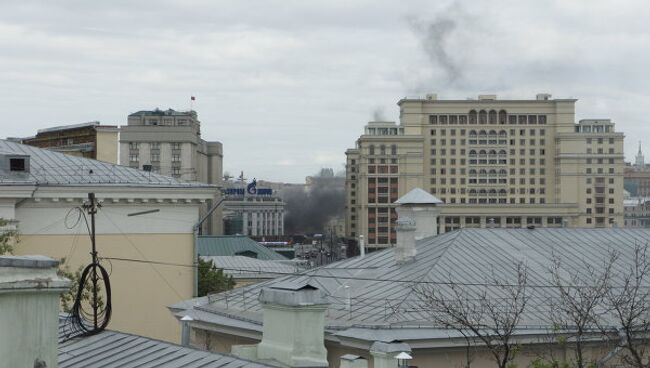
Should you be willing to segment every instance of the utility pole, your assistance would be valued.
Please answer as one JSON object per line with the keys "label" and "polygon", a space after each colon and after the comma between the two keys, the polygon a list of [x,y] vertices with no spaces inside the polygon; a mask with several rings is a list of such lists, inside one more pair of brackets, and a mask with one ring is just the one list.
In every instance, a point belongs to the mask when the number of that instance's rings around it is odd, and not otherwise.
{"label": "utility pole", "polygon": [[[98,262],[96,246],[96,236],[95,217],[97,213],[97,207],[96,198],[94,193],[89,193],[88,196],[89,202],[86,208],[91,218],[91,232],[90,236],[92,249],[91,253],[93,265],[98,265]],[[91,276],[93,297],[92,301],[93,315],[93,324],[95,329],[98,329],[98,310],[99,306],[98,299],[98,282],[97,267],[92,267],[92,272]]]}

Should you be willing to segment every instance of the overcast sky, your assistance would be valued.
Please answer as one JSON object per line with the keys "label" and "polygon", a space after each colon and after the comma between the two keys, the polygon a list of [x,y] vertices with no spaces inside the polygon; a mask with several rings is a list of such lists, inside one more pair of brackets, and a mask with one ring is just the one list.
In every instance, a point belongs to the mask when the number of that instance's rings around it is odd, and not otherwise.
{"label": "overcast sky", "polygon": [[650,90],[650,1],[522,1],[365,1],[347,0],[305,1],[215,1],[160,0],[150,1],[57,1],[1,0],[0,5],[0,96],[1,136],[28,136],[48,126],[98,120],[103,124],[126,124],[127,115],[138,110],[158,108],[189,109],[190,96],[195,95],[203,139],[221,141],[224,146],[224,170],[237,175],[242,169],[247,177],[299,183],[322,167],[343,170],[344,150],[352,146],[373,114],[397,121],[399,97],[436,92],[442,98],[462,98],[490,92],[502,98],[530,98],[539,92],[551,92],[555,98],[578,97],[577,118],[611,118],[626,135],[626,156],[632,158],[641,139],[650,158],[650,128],[648,117]]}

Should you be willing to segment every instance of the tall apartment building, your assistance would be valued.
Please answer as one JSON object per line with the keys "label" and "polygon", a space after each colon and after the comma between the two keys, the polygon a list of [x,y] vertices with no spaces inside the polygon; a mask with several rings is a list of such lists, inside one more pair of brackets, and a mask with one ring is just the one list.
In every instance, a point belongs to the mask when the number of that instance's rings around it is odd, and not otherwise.
{"label": "tall apartment building", "polygon": [[[201,138],[200,125],[196,111],[176,111],[172,109],[164,110],[155,109],[135,112],[128,116],[128,126],[120,126],[120,164],[126,166],[142,169],[188,181],[194,181],[212,184],[221,185],[223,173],[223,153],[222,144],[216,141],[208,142]],[[213,215],[206,232],[212,234],[218,234],[222,232],[221,210],[219,209]],[[209,201],[201,213],[205,213],[211,204]]]}
{"label": "tall apartment building", "polygon": [[354,239],[363,234],[369,247],[385,247],[396,242],[394,201],[415,187],[421,187],[444,201],[439,222],[440,233],[463,227],[562,227],[602,227],[623,226],[623,134],[615,131],[614,123],[607,119],[582,120],[575,124],[575,99],[553,99],[547,94],[538,94],[534,100],[499,100],[493,95],[481,95],[478,99],[458,100],[438,100],[435,94],[422,98],[405,98],[399,101],[400,124],[389,122],[370,122],[354,148],[347,150],[346,203],[346,235]]}
{"label": "tall apartment building", "polygon": [[113,126],[101,125],[98,121],[85,123],[52,127],[38,130],[36,136],[25,138],[10,139],[13,141],[32,146],[51,150],[74,156],[89,158],[116,164],[118,161],[118,130],[117,126]]}

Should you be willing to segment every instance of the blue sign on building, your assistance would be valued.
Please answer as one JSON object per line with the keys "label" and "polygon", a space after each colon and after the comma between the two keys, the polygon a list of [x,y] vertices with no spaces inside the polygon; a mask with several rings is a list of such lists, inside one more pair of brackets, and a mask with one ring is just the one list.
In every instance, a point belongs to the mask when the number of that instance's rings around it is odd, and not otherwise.
{"label": "blue sign on building", "polygon": [[256,179],[252,179],[254,180],[245,187],[247,188],[226,188],[223,193],[226,195],[243,196],[247,194],[249,195],[262,196],[268,196],[272,195],[272,189],[268,188],[257,188],[257,184]]}

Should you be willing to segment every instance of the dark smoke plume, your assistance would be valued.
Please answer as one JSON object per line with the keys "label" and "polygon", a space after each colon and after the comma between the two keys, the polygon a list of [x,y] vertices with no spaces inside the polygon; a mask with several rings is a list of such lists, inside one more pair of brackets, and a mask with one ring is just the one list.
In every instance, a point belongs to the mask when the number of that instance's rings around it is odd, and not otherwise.
{"label": "dark smoke plume", "polygon": [[408,18],[407,20],[411,29],[418,38],[424,51],[433,65],[441,68],[444,73],[446,81],[450,84],[458,83],[463,77],[462,68],[453,55],[455,51],[459,51],[461,47],[454,48],[450,38],[459,27],[458,21],[462,21],[468,18],[457,3],[443,11],[432,20],[427,21],[413,17]]}
{"label": "dark smoke plume", "polygon": [[374,121],[386,121],[386,118],[383,107],[377,107],[373,110],[372,115],[373,122]]}
{"label": "dark smoke plume", "polygon": [[285,232],[288,234],[301,234],[324,233],[328,221],[335,217],[344,215],[345,197],[345,178],[338,175],[334,176],[331,169],[324,169],[317,175],[312,177],[312,182],[305,190],[301,187],[295,188],[291,188],[285,191],[282,196],[285,202]]}

